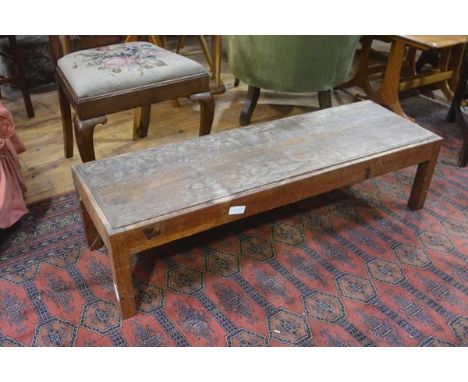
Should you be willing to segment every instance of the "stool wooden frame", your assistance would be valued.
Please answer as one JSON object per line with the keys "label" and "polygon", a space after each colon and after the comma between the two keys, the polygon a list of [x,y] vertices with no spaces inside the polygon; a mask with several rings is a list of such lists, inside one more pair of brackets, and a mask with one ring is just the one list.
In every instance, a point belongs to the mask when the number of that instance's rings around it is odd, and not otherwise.
{"label": "stool wooden frame", "polygon": [[[95,154],[93,140],[93,133],[96,126],[107,122],[106,115],[130,109],[136,108],[134,123],[133,138],[143,137],[147,135],[152,104],[182,97],[187,97],[193,101],[199,101],[201,111],[199,135],[205,135],[210,133],[214,114],[214,101],[209,89],[209,73],[204,73],[164,82],[97,96],[83,98],[79,98],[75,93],[61,70],[57,66],[55,75],[57,84],[64,136],[64,148],[66,157],[73,157],[73,134],[72,129],[74,128],[78,149],[83,162],[95,160]],[[69,36],[49,36],[54,64],[63,55],[71,52],[71,45]],[[75,113],[72,119],[71,107]]]}

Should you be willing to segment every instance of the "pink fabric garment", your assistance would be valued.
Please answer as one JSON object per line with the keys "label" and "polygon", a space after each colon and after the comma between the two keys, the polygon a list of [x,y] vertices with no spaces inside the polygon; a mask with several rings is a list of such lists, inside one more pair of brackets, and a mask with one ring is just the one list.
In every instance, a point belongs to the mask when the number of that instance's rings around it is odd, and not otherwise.
{"label": "pink fabric garment", "polygon": [[21,152],[25,151],[25,147],[15,132],[15,127],[11,113],[0,103],[0,228],[5,228],[9,227],[18,221],[22,216],[28,212],[23,196],[23,192],[26,192],[26,187],[20,169],[20,164],[18,156]]}

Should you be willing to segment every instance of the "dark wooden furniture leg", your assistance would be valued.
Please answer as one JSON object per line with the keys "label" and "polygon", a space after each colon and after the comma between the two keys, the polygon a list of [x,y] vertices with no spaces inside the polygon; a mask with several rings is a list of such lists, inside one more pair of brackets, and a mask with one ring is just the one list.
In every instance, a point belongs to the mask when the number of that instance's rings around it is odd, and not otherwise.
{"label": "dark wooden furniture leg", "polygon": [[339,88],[344,88],[356,86],[364,90],[367,95],[370,99],[375,99],[375,93],[370,85],[368,75],[369,69],[369,65],[371,49],[373,38],[368,36],[363,36],[361,40],[361,50],[359,54],[358,63],[358,67],[356,72],[353,78],[348,81],[344,84],[339,86]]}
{"label": "dark wooden furniture leg", "polygon": [[91,251],[96,250],[103,246],[103,242],[100,235],[97,230],[84,205],[82,201],[80,201],[80,209],[82,220],[84,227],[85,235],[88,246]]}
{"label": "dark wooden furniture leg", "polygon": [[134,121],[133,136],[134,141],[139,138],[143,138],[147,136],[151,113],[151,105],[148,105],[135,109]]}
{"label": "dark wooden furniture leg", "polygon": [[240,126],[246,126],[250,124],[251,118],[254,110],[257,104],[258,99],[260,94],[260,88],[253,86],[249,85],[248,88],[247,97],[244,104],[239,118]]}
{"label": "dark wooden furniture leg", "polygon": [[111,244],[110,248],[108,248],[115,290],[118,298],[123,320],[129,318],[136,314],[136,310],[135,297],[133,289],[132,276],[132,269],[130,259],[130,255],[121,249],[119,243],[114,238],[110,238]]}
{"label": "dark wooden furniture leg", "polygon": [[196,94],[190,96],[189,99],[193,101],[198,101],[200,105],[200,119],[199,136],[207,135],[210,134],[214,116],[214,100],[212,94],[209,92],[200,93]]}
{"label": "dark wooden furniture leg", "polygon": [[213,74],[215,81],[215,88],[210,90],[213,95],[220,94],[225,92],[225,87],[221,79],[221,72],[222,50],[222,35],[214,35],[212,38],[212,46],[213,68]]}
{"label": "dark wooden furniture leg", "polygon": [[331,90],[328,90],[324,91],[319,91],[318,93],[318,97],[319,105],[320,109],[324,109],[332,107],[331,92]]}
{"label": "dark wooden furniture leg", "polygon": [[95,127],[99,124],[105,124],[107,121],[107,117],[103,116],[89,119],[81,121],[75,113],[73,120],[74,124],[75,136],[80,156],[83,162],[86,162],[95,160],[95,156],[93,136],[94,131]]}
{"label": "dark wooden furniture leg", "polygon": [[441,145],[441,142],[433,143],[433,147],[431,159],[418,165],[417,172],[413,184],[408,204],[408,208],[414,210],[418,210],[423,208],[429,188],[435,166],[436,166],[437,160]]}
{"label": "dark wooden furniture leg", "polygon": [[58,94],[59,102],[61,113],[62,127],[63,131],[64,149],[64,153],[66,158],[73,157],[73,133],[71,108],[70,104],[61,88],[58,86]]}
{"label": "dark wooden furniture leg", "polygon": [[468,85],[468,64],[465,60],[460,70],[459,80],[455,90],[451,105],[446,118],[448,122],[455,122],[461,127],[463,138],[463,145],[459,156],[458,165],[464,168],[468,163],[468,124],[465,119],[461,107],[462,100],[467,97]]}
{"label": "dark wooden furniture leg", "polygon": [[19,87],[22,94],[25,105],[26,111],[29,118],[33,118],[35,115],[31,100],[30,93],[25,80],[24,69],[22,61],[15,36],[8,36],[9,42],[12,51],[12,55],[14,59],[17,71],[16,76],[16,80],[13,82]]}
{"label": "dark wooden furniture leg", "polygon": [[240,80],[237,78],[235,78],[234,81],[234,85],[232,86],[237,87],[238,87],[240,83]]}
{"label": "dark wooden furniture leg", "polygon": [[[461,167],[466,167],[468,163],[468,125],[461,114],[460,112],[457,116],[457,123],[459,124],[462,129],[463,139],[463,145],[459,156],[458,165]],[[458,119],[459,117],[460,119],[459,121]]]}

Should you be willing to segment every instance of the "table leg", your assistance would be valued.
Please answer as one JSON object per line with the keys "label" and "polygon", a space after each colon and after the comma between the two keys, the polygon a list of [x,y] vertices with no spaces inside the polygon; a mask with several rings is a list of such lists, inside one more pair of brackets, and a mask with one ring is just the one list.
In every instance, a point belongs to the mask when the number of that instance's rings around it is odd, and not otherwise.
{"label": "table leg", "polygon": [[[441,73],[449,70],[449,64],[452,51],[452,47],[448,47],[441,50],[441,54],[437,68]],[[446,80],[438,84],[434,84],[441,90],[448,101],[450,101],[453,97],[453,93],[449,86],[448,80]],[[452,74],[452,78],[455,76]]]}
{"label": "table leg", "polygon": [[110,238],[110,248],[108,248],[114,285],[122,316],[122,319],[126,319],[136,315],[136,310],[135,297],[132,280],[132,271],[131,267],[130,256],[119,244],[115,239]]}
{"label": "table leg", "polygon": [[368,77],[369,65],[369,60],[371,51],[371,47],[373,39],[372,37],[364,36],[361,41],[361,50],[359,54],[358,63],[358,67],[354,77],[342,85],[339,86],[339,88],[346,88],[355,86],[360,88],[364,90],[367,96],[371,99],[375,98],[374,91],[370,85]]}
{"label": "table leg", "polygon": [[406,47],[404,43],[400,41],[392,42],[389,59],[382,84],[376,95],[375,101],[380,104],[388,107],[393,111],[403,117],[410,119],[402,109],[399,99],[399,86],[402,68]]}
{"label": "table leg", "polygon": [[220,94],[225,92],[225,87],[221,80],[221,69],[222,47],[222,35],[214,35],[212,41],[213,47],[212,45],[213,53],[213,72],[215,83],[215,88],[211,90],[211,94]]}
{"label": "table leg", "polygon": [[452,47],[452,58],[447,69],[452,71],[452,76],[448,83],[449,87],[452,91],[452,93],[456,89],[458,82],[459,75],[461,66],[463,62],[464,52],[467,47],[465,44],[460,44]]}
{"label": "table leg", "polygon": [[412,188],[408,204],[408,207],[413,210],[418,210],[423,208],[429,188],[435,166],[436,166],[437,161],[441,145],[440,141],[433,144],[433,149],[431,158],[427,161],[419,164]]}
{"label": "table leg", "polygon": [[413,47],[409,47],[407,57],[405,64],[405,76],[407,79],[411,79],[415,77],[416,77],[417,73],[416,68],[416,59],[415,61],[416,53],[416,49]]}

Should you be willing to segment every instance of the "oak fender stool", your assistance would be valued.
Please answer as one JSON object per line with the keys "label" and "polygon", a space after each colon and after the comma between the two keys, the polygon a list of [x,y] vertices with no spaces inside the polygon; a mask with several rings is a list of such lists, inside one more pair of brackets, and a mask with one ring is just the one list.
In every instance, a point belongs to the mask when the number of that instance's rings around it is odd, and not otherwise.
{"label": "oak fender stool", "polygon": [[183,97],[200,102],[201,114],[199,135],[210,134],[214,111],[214,101],[209,89],[209,74],[201,65],[194,61],[147,42],[131,42],[104,46],[68,53],[70,44],[65,42],[58,36],[50,36],[51,51],[56,67],[56,75],[62,119],[64,137],[65,157],[73,157],[73,144],[72,121],[70,103],[74,110],[73,125],[78,148],[83,162],[95,160],[93,134],[95,126],[107,123],[106,115],[137,107],[134,124],[134,138],[147,136],[150,118],[151,104]]}
{"label": "oak fender stool", "polygon": [[108,250],[115,287],[123,318],[135,316],[137,309],[132,281],[131,256],[141,251],[154,247],[249,216],[416,164],[418,168],[407,206],[416,210],[423,207],[442,141],[440,137],[370,101],[365,101],[227,131],[174,144],[170,144],[75,166],[72,171],[76,188],[81,200],[82,214],[88,245],[95,250],[101,237]]}

